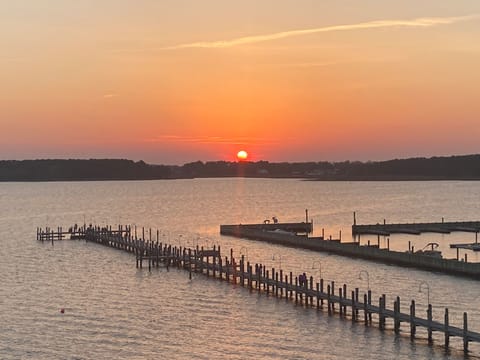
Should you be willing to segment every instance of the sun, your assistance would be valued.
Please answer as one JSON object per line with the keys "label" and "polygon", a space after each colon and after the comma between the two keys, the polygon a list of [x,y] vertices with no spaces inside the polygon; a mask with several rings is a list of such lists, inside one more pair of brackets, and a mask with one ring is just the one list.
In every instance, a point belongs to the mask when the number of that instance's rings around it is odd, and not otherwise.
{"label": "sun", "polygon": [[248,156],[248,153],[244,150],[239,150],[237,154],[237,158],[239,161],[243,161],[247,160]]}

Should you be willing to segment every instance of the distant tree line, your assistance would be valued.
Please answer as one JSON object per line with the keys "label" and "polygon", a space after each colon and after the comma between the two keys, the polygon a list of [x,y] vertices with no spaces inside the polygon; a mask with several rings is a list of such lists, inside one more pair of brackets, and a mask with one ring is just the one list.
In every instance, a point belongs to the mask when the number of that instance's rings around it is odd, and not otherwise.
{"label": "distant tree line", "polygon": [[18,161],[12,160],[0,161],[0,181],[36,181],[135,180],[223,177],[303,178],[317,180],[456,180],[480,180],[480,155],[466,155],[461,156],[422,158],[398,159],[386,161],[370,162],[301,162],[291,163],[287,162],[271,163],[267,161],[249,162],[238,162],[216,161],[203,162],[199,161],[185,164],[180,166],[174,165],[152,165],[141,161],[135,162],[131,160],[120,159],[60,160],[28,160]]}

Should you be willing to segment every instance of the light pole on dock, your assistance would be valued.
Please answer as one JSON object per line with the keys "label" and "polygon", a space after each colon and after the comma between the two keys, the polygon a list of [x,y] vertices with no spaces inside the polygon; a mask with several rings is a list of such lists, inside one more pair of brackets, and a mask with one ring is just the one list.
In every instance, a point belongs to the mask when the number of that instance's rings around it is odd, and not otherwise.
{"label": "light pole on dock", "polygon": [[[319,279],[321,279],[321,273],[322,269],[321,262],[319,260],[312,262],[312,270],[318,269],[319,271]],[[315,266],[318,265],[318,267]]]}
{"label": "light pole on dock", "polygon": [[422,290],[425,285],[427,292],[427,306],[430,305],[430,289],[429,284],[425,281],[421,281],[419,285],[419,293],[423,293],[423,291]]}
{"label": "light pole on dock", "polygon": [[282,255],[280,254],[273,254],[272,256],[272,260],[274,261],[278,260],[279,262],[279,269],[283,268],[282,267],[282,262],[281,264],[282,259]]}
{"label": "light pole on dock", "polygon": [[246,260],[248,261],[248,248],[246,246],[242,246],[240,249],[240,256],[244,255]]}
{"label": "light pole on dock", "polygon": [[368,271],[364,270],[360,270],[358,278],[361,280],[364,280],[362,276],[363,275],[365,275],[367,282],[367,290],[370,290],[369,278],[369,274]]}

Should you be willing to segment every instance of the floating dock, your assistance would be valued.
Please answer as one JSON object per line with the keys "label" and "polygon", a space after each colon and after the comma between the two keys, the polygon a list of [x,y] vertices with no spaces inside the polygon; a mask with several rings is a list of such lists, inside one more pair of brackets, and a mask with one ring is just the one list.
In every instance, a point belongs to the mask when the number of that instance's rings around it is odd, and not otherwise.
{"label": "floating dock", "polygon": [[[464,352],[468,355],[470,342],[480,342],[480,333],[468,330],[467,313],[463,312],[463,327],[452,326],[449,322],[449,310],[445,309],[443,322],[433,320],[432,304],[428,304],[425,318],[417,316],[414,299],[410,304],[408,313],[402,312],[400,297],[397,296],[393,303],[393,309],[388,308],[385,293],[378,298],[378,305],[373,304],[371,289],[361,297],[357,288],[347,292],[347,284],[337,288],[334,281],[328,284],[322,279],[315,283],[312,276],[306,278],[305,273],[297,277],[292,272],[284,273],[282,269],[269,268],[261,264],[252,264],[245,260],[245,256],[235,259],[231,248],[229,257],[222,258],[220,248],[215,246],[211,250],[202,247],[190,248],[177,247],[159,242],[159,231],[156,232],[157,236],[156,241],[152,238],[151,228],[148,232],[150,240],[145,240],[145,229],[142,228],[142,238],[137,238],[136,231],[133,235],[130,226],[118,226],[118,230],[107,227],[83,227],[83,240],[136,254],[136,268],[143,268],[143,261],[148,261],[149,271],[162,264],[188,270],[191,279],[193,273],[233,283],[265,295],[282,298],[316,310],[326,309],[329,315],[337,314],[342,318],[350,318],[352,322],[363,322],[367,325],[373,325],[372,316],[376,315],[376,322],[382,331],[391,326],[396,334],[401,333],[401,322],[408,324],[411,340],[415,339],[418,326],[427,329],[428,343],[433,344],[433,331],[444,333],[444,348],[449,349],[450,337],[454,336],[462,338]],[[43,234],[49,233],[51,238],[55,237],[65,239],[60,228],[58,233],[37,228],[37,240],[45,242]],[[387,319],[392,319],[393,325],[387,325]]]}
{"label": "floating dock", "polygon": [[[381,248],[377,245],[361,245],[357,242],[351,242],[345,243],[338,240],[326,240],[322,237],[310,237],[282,231],[277,231],[271,228],[268,230],[263,229],[261,225],[220,225],[220,233],[223,235],[245,238],[260,241],[264,241],[286,246],[333,253],[340,255],[398,265],[442,272],[451,275],[458,275],[471,277],[480,281],[480,263],[471,263],[454,259],[447,259],[439,257],[435,257],[410,251],[406,252],[393,251],[385,248]],[[286,226],[288,224],[277,224],[280,226]]]}

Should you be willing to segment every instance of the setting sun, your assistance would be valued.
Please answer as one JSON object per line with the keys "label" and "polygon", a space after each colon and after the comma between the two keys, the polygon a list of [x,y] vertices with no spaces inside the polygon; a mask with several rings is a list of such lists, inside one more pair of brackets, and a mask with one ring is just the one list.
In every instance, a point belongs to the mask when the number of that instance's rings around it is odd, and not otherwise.
{"label": "setting sun", "polygon": [[242,150],[238,152],[237,155],[238,160],[243,161],[247,159],[248,157],[248,153],[246,151]]}

